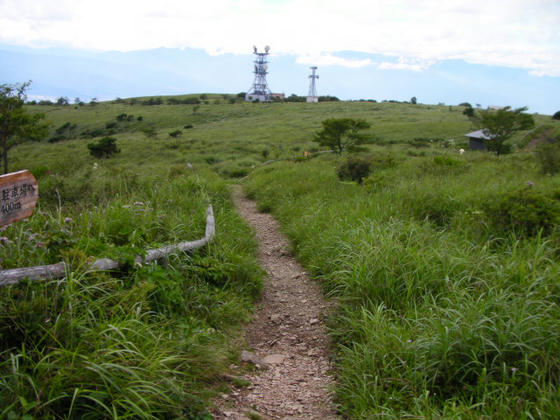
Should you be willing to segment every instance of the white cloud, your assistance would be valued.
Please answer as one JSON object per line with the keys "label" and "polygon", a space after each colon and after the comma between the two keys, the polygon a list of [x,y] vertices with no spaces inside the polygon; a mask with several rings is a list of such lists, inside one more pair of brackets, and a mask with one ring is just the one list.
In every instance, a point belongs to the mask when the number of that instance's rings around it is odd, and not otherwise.
{"label": "white cloud", "polygon": [[364,66],[372,63],[339,58],[334,54],[342,50],[405,57],[397,63],[384,63],[380,66],[423,70],[423,63],[449,59],[462,59],[475,63],[523,68],[536,75],[560,76],[560,2],[556,0],[497,0],[482,2],[467,0],[442,1],[438,0],[283,0],[207,0],[203,1],[167,0],[40,0],[0,0],[0,43],[37,46],[65,46],[77,48],[108,50],[130,50],[163,47],[180,48],[184,47],[201,48],[212,53],[250,53],[253,44],[260,46],[271,45],[273,53],[289,53],[304,57],[318,57],[326,65]]}
{"label": "white cloud", "polygon": [[391,70],[402,70],[417,71],[421,71],[425,70],[435,64],[437,62],[434,60],[424,60],[407,58],[403,57],[399,57],[398,62],[383,62],[378,65],[378,69]]}
{"label": "white cloud", "polygon": [[355,59],[348,59],[332,55],[333,54],[320,54],[318,55],[307,55],[299,56],[296,60],[297,63],[304,64],[322,66],[339,66],[351,68],[359,68],[367,66],[372,64],[372,61],[369,59],[353,60]]}

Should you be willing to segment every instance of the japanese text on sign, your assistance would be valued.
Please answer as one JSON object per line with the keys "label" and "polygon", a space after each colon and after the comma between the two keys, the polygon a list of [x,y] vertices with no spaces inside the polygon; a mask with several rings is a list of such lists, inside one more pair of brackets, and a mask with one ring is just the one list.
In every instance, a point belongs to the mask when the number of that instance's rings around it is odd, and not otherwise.
{"label": "japanese text on sign", "polygon": [[7,225],[19,220],[29,217],[32,213],[38,198],[38,187],[37,182],[31,173],[26,170],[21,171],[0,176],[0,226]]}
{"label": "japanese text on sign", "polygon": [[31,184],[22,183],[24,184],[17,184],[12,187],[8,189],[2,189],[1,194],[1,210],[2,214],[8,214],[14,211],[22,208],[21,198],[24,198],[28,196],[33,196],[35,193],[35,187]]}

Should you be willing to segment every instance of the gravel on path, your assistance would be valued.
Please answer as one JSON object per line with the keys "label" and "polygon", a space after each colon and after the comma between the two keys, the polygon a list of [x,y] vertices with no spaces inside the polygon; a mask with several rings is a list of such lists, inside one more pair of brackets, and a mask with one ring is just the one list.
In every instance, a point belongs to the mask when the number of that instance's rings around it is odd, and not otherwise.
{"label": "gravel on path", "polygon": [[271,215],[258,212],[256,204],[245,197],[238,185],[234,191],[234,200],[239,213],[254,228],[259,245],[259,262],[267,273],[262,297],[253,320],[246,328],[245,339],[250,350],[241,353],[242,362],[254,365],[255,369],[244,377],[251,385],[235,388],[215,401],[216,407],[213,414],[216,419],[312,419],[333,420],[337,418],[332,391],[334,382],[330,360],[330,341],[324,323],[325,316],[329,308],[317,283],[311,279],[289,252],[289,241],[280,232],[279,225]]}

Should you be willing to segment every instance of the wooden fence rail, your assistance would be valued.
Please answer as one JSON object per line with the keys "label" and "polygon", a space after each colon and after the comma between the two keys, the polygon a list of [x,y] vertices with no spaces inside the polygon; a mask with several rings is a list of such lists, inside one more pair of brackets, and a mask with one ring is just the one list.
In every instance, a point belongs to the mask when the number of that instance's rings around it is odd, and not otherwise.
{"label": "wooden fence rail", "polygon": [[[184,242],[156,249],[147,250],[145,257],[137,256],[135,260],[138,263],[146,263],[164,258],[173,253],[186,252],[200,248],[212,241],[215,235],[215,221],[212,207],[210,204],[206,211],[206,220],[205,237],[194,241]],[[0,271],[0,287],[16,283],[26,278],[33,281],[40,280],[60,278],[65,276],[68,268],[64,261],[60,263],[42,266],[11,269]],[[89,271],[100,271],[113,270],[119,268],[119,262],[106,258],[102,258],[97,260],[90,265]]]}

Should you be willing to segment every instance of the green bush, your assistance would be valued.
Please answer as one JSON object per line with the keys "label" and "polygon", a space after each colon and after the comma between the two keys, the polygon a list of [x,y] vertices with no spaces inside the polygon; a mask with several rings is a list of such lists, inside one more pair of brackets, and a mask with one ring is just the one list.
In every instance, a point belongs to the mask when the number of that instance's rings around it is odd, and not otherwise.
{"label": "green bush", "polygon": [[552,118],[556,120],[560,120],[560,111],[557,111],[557,112],[553,114]]}
{"label": "green bush", "polygon": [[536,156],[539,163],[541,167],[541,171],[546,174],[555,174],[560,172],[560,142],[552,143],[546,142],[539,145],[536,149]]}
{"label": "green bush", "polygon": [[181,130],[177,130],[170,132],[169,135],[170,136],[174,138],[181,136],[183,134]]}
{"label": "green bush", "polygon": [[121,151],[116,144],[116,139],[112,137],[105,137],[101,139],[96,143],[89,143],[87,146],[90,151],[90,154],[98,158],[108,158],[112,155]]}
{"label": "green bush", "polygon": [[514,232],[522,236],[535,236],[542,230],[543,234],[547,235],[551,233],[555,227],[560,223],[560,203],[558,199],[546,197],[543,193],[536,191],[529,187],[520,191],[511,192],[506,194],[495,197],[495,199],[484,205],[484,210],[491,224],[495,230],[501,233]]}
{"label": "green bush", "polygon": [[361,185],[363,178],[368,177],[371,171],[371,160],[367,158],[356,156],[349,156],[346,160],[338,165],[336,169],[337,175],[341,180],[351,180],[357,182]]}

